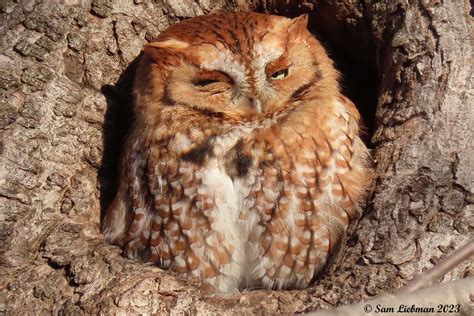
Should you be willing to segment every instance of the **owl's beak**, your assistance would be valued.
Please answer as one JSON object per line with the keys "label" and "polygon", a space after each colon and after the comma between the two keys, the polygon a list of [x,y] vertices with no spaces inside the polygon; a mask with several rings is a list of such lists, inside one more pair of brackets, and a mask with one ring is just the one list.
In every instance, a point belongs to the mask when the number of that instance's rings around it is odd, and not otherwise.
{"label": "owl's beak", "polygon": [[261,101],[257,98],[256,98],[252,100],[252,104],[257,113],[262,113],[262,106]]}

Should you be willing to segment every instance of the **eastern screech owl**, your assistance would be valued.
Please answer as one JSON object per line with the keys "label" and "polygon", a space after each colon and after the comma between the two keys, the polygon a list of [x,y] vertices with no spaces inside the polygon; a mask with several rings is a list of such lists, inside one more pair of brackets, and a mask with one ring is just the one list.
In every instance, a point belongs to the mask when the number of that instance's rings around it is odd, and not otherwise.
{"label": "eastern screech owl", "polygon": [[368,166],[368,151],[359,137],[359,115],[354,105],[340,93],[338,74],[321,45],[307,30],[307,16],[301,16],[294,19],[254,13],[218,13],[185,20],[168,28],[152,43],[147,44],[135,78],[134,89],[134,123],[123,150],[118,191],[104,219],[102,230],[108,241],[122,247],[126,256],[156,263],[189,278],[200,280],[206,293],[232,293],[245,288],[304,288],[322,271],[344,235],[349,223],[356,218],[373,174]]}

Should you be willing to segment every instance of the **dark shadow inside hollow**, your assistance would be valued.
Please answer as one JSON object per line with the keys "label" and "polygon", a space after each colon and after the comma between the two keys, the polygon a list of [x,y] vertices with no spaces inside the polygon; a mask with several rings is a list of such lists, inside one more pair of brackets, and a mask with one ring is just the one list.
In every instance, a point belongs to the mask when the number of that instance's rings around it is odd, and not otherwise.
{"label": "dark shadow inside hollow", "polygon": [[375,120],[374,122],[378,95],[378,78],[375,54],[375,50],[369,26],[365,19],[350,19],[338,20],[332,7],[328,5],[326,6],[321,6],[310,15],[309,28],[323,44],[329,55],[335,62],[336,67],[341,73],[341,80],[342,92],[354,102],[362,116],[366,130],[364,139],[367,145],[371,147],[370,139],[374,130]]}
{"label": "dark shadow inside hollow", "polygon": [[101,222],[117,190],[120,162],[120,156],[125,138],[131,127],[133,120],[133,111],[132,106],[133,102],[132,89],[135,73],[142,55],[139,55],[124,71],[115,85],[104,85],[101,91],[106,98],[107,106],[103,128],[103,145],[104,151],[101,166],[98,173],[100,189]]}

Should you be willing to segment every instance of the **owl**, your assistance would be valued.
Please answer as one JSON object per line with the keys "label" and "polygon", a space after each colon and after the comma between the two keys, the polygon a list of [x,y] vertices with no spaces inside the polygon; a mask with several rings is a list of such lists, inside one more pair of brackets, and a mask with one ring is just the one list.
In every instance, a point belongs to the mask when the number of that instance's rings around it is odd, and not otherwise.
{"label": "owl", "polygon": [[145,47],[134,81],[134,122],[122,153],[118,191],[104,218],[102,231],[109,243],[120,246],[126,256],[154,263],[179,275],[200,282],[203,291],[211,295],[233,293],[249,288],[298,289],[308,286],[328,265],[343,237],[349,224],[357,218],[372,176],[368,151],[359,136],[360,116],[352,102],[341,94],[338,82],[338,74],[322,46],[307,29],[307,15],[291,19],[269,14],[241,13],[217,13],[188,19],[171,26]]}

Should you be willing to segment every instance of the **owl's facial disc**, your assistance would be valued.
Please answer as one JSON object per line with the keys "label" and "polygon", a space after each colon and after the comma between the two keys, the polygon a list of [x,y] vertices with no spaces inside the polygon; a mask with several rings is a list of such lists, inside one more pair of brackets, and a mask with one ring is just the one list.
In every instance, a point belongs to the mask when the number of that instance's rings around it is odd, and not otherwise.
{"label": "owl's facial disc", "polygon": [[[199,23],[193,24],[194,19],[184,23],[194,27],[185,29],[189,32],[181,34],[178,27],[164,35],[162,41],[152,43],[148,46],[159,48],[163,54],[163,59],[169,59],[170,63],[165,63],[168,74],[165,83],[165,99],[175,104],[182,104],[210,112],[223,112],[242,117],[251,118],[262,115],[266,116],[293,108],[318,94],[320,87],[337,86],[337,75],[323,49],[306,28],[307,17],[303,16],[293,19],[273,16],[268,20],[262,20],[260,24],[253,24],[252,20],[242,22],[231,28],[212,29],[212,31],[204,31]],[[321,77],[322,69],[326,75]]]}
{"label": "owl's facial disc", "polygon": [[206,46],[205,53],[193,57],[198,59],[191,64],[196,65],[194,72],[190,71],[191,88],[196,90],[196,95],[206,98],[207,103],[211,103],[215,109],[241,115],[267,115],[270,108],[269,103],[285,102],[289,97],[282,94],[281,85],[292,76],[293,70],[288,59],[288,53],[281,47],[258,47],[266,52],[263,56],[256,52],[250,52],[254,56],[253,60],[246,59],[241,56],[236,56],[234,52],[225,49]]}

